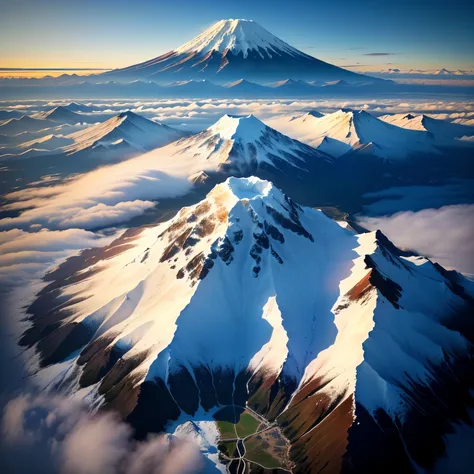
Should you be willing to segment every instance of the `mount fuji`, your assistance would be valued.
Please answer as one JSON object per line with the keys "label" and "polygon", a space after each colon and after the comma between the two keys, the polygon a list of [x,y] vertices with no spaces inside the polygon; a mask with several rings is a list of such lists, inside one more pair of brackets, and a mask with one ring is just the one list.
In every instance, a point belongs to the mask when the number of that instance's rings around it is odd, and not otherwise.
{"label": "mount fuji", "polygon": [[293,47],[269,32],[254,21],[242,19],[230,19],[217,22],[195,38],[175,49],[148,61],[121,69],[117,69],[103,74],[102,76],[120,80],[148,79],[160,83],[188,80],[200,80],[207,79],[217,83],[226,83],[243,79],[262,83],[286,80],[289,75],[295,80],[306,80],[323,82],[344,80],[350,83],[365,83],[371,81],[383,82],[381,80],[354,73],[319,60]]}
{"label": "mount fuji", "polygon": [[[172,219],[153,226],[129,230],[107,248],[89,251],[64,263],[46,277],[48,284],[29,308],[30,324],[19,343],[31,349],[30,363],[36,381],[43,387],[58,387],[71,394],[79,391],[95,405],[115,409],[134,426],[138,437],[163,430],[171,433],[191,430],[197,439],[206,436],[205,452],[216,468],[210,472],[245,472],[276,472],[255,467],[264,452],[264,466],[287,467],[294,473],[382,473],[458,472],[435,469],[437,460],[445,454],[448,434],[468,423],[474,385],[472,377],[474,337],[472,282],[425,259],[397,249],[380,231],[358,235],[344,228],[317,209],[301,207],[269,182],[256,178],[231,178],[217,186],[199,203],[181,209]],[[245,436],[238,433],[251,423],[256,427]],[[227,435],[234,444],[220,443]],[[241,471],[232,463],[249,467]],[[227,432],[234,422],[237,431]]]}

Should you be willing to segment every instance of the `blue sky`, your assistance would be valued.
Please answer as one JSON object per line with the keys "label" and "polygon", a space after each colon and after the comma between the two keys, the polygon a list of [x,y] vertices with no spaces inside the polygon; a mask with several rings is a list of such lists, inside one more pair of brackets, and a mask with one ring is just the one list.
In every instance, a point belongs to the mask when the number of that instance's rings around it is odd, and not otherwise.
{"label": "blue sky", "polygon": [[448,1],[406,0],[391,1],[307,0],[242,0],[238,1],[176,0],[0,0],[0,67],[13,67],[108,68],[125,66],[155,57],[189,40],[215,21],[225,18],[245,18],[255,20],[274,34],[298,48],[321,59],[343,66],[357,66],[359,70],[383,70],[396,67],[431,69],[443,67],[450,69],[474,69],[474,2],[455,0]]}

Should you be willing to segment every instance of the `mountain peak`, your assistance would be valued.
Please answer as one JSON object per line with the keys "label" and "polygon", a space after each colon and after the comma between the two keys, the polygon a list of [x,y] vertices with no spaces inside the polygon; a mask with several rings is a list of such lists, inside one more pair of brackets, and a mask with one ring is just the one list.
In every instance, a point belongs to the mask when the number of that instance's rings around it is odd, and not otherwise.
{"label": "mountain peak", "polygon": [[[127,111],[122,112],[117,115],[118,118],[130,118],[139,117],[139,116],[130,110],[125,110]],[[141,116],[140,118],[142,118]]]}
{"label": "mountain peak", "polygon": [[218,135],[223,139],[244,138],[249,141],[251,141],[259,137],[263,131],[267,128],[265,124],[258,119],[252,114],[245,116],[237,116],[225,114],[224,116],[219,119],[216,123],[209,128],[212,132]]}
{"label": "mountain peak", "polygon": [[209,171],[213,170],[241,176],[247,176],[258,173],[260,169],[266,168],[282,172],[289,167],[298,169],[298,172],[307,172],[311,169],[317,172],[333,162],[329,157],[300,142],[289,137],[266,125],[253,115],[243,116],[224,115],[215,123],[202,132],[180,141],[177,145],[180,153],[185,150],[186,154],[193,157],[192,167],[203,166],[197,170]]}
{"label": "mountain peak", "polygon": [[224,186],[239,200],[248,199],[248,200],[265,197],[267,196],[275,189],[272,183],[254,176],[251,176],[247,178],[242,178],[230,177],[221,185],[216,186]]}
{"label": "mountain peak", "polygon": [[266,57],[271,58],[272,52],[283,51],[294,54],[301,55],[299,51],[295,49],[266,30],[257,23],[251,20],[241,19],[230,19],[218,21],[214,24],[192,40],[191,40],[174,51],[179,54],[186,53],[190,54],[198,52],[201,54],[209,54],[213,52],[226,53],[229,51],[234,54],[242,54],[244,59],[252,52],[256,53],[262,58]]}
{"label": "mountain peak", "polygon": [[223,19],[215,23],[215,25],[220,24],[228,24],[236,26],[248,23],[255,23],[255,21],[241,18],[242,19]]}
{"label": "mountain peak", "polygon": [[310,110],[304,115],[316,118],[320,118],[324,116],[324,114],[315,109],[311,109],[313,110]]}
{"label": "mountain peak", "polygon": [[74,112],[70,110],[65,106],[59,105],[47,111],[38,113],[32,117],[42,120],[62,121],[65,120],[79,120],[80,116]]}
{"label": "mountain peak", "polygon": [[[297,49],[268,31],[253,20],[241,19],[224,19],[213,24],[202,33],[178,47],[150,60],[121,69],[106,72],[101,76],[120,80],[145,78],[163,84],[173,81],[180,81],[194,79],[209,79],[220,84],[225,84],[242,78],[256,83],[270,83],[286,79],[289,71],[293,71],[293,79],[321,83],[346,79],[352,83],[365,81],[369,78],[324,62]],[[294,86],[311,87],[311,84],[295,82]],[[370,78],[375,82],[384,80]]]}

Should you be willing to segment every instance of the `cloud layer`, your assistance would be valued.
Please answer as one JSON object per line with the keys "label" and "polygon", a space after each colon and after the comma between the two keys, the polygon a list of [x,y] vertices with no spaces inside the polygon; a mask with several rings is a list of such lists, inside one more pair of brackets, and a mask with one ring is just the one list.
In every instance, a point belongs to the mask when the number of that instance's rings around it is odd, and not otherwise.
{"label": "cloud layer", "polygon": [[[130,110],[151,119],[162,121],[172,126],[184,128],[194,131],[198,131],[210,125],[225,113],[237,115],[254,113],[260,119],[265,120],[281,114],[292,114],[311,109],[317,109],[323,112],[332,112],[343,107],[359,109],[368,104],[368,110],[375,114],[398,113],[409,112],[414,113],[447,114],[447,118],[452,114],[462,114],[474,112],[474,102],[463,99],[455,100],[446,100],[419,98],[409,98],[403,100],[392,98],[367,100],[359,99],[350,100],[330,99],[311,100],[285,99],[203,99],[199,100],[181,99],[137,100],[94,100],[87,103],[94,111],[91,115],[97,115],[97,122],[106,114],[114,114]],[[49,110],[55,106],[68,104],[63,101],[13,101],[0,104],[0,108],[11,110],[20,110],[30,114],[41,111]]]}
{"label": "cloud layer", "polygon": [[27,283],[33,279],[40,279],[48,269],[54,267],[61,261],[85,248],[100,247],[109,244],[116,234],[111,233],[107,236],[90,232],[80,229],[70,229],[62,231],[49,231],[45,229],[38,232],[27,232],[17,229],[0,232],[0,288],[5,290],[16,285]]}
{"label": "cloud layer", "polygon": [[446,268],[452,268],[470,274],[474,274],[474,241],[473,237],[474,205],[456,205],[442,207],[438,209],[427,209],[416,212],[400,212],[391,216],[375,217],[360,217],[359,224],[370,230],[379,229],[399,247],[414,250],[418,253],[431,258]]}
{"label": "cloud layer", "polygon": [[5,441],[5,451],[2,456],[6,464],[3,468],[7,474],[18,472],[58,474],[190,474],[201,471],[203,460],[197,446],[181,439],[162,436],[154,436],[142,442],[134,442],[130,426],[120,420],[111,412],[91,414],[85,405],[76,400],[59,396],[36,396],[24,394],[10,401],[5,408],[2,423],[2,436]]}

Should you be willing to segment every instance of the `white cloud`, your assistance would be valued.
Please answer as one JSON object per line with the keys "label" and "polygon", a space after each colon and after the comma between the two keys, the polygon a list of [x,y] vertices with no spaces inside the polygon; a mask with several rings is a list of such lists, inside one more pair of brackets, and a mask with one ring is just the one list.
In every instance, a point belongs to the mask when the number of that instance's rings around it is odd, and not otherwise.
{"label": "white cloud", "polygon": [[445,267],[474,275],[474,241],[473,237],[474,223],[474,205],[466,205],[443,206],[439,209],[427,209],[416,212],[400,212],[391,216],[375,217],[362,217],[358,220],[361,225],[371,230],[379,229],[399,247],[413,250],[422,255],[430,257]]}
{"label": "white cloud", "polygon": [[12,229],[7,231],[0,232],[0,285],[4,289],[20,283],[25,283],[37,278],[41,278],[48,269],[54,267],[61,261],[85,248],[97,247],[107,245],[115,236],[102,236],[80,229],[71,229],[60,231],[49,231],[44,229],[38,232],[28,232],[18,229]]}
{"label": "white cloud", "polygon": [[89,208],[82,209],[78,209],[70,215],[69,210],[65,210],[65,215],[56,216],[59,219],[58,226],[64,228],[78,227],[79,228],[88,229],[100,226],[105,226],[129,220],[134,217],[141,214],[148,209],[154,207],[156,203],[149,201],[134,200],[121,202],[111,206],[101,203],[95,205]]}
{"label": "white cloud", "polygon": [[[113,412],[98,412],[93,414],[78,400],[57,395],[38,395],[23,394],[12,400],[5,407],[2,423],[2,435],[7,450],[4,454],[7,472],[9,467],[21,465],[28,468],[30,474],[43,472],[62,474],[191,474],[200,470],[203,465],[203,459],[197,445],[183,439],[155,436],[141,442],[134,441],[131,426],[121,421]],[[34,459],[42,455],[42,465],[37,465]]]}
{"label": "white cloud", "polygon": [[[158,100],[124,100],[120,101],[108,100],[89,101],[88,105],[94,109],[96,114],[120,113],[129,109],[150,118],[166,122],[172,125],[184,127],[196,131],[208,126],[226,113],[239,115],[253,113],[263,120],[282,114],[293,114],[303,110],[315,108],[323,112],[331,112],[343,107],[358,109],[363,108],[372,112],[395,113],[404,112],[437,114],[462,113],[474,110],[474,103],[464,100],[455,101],[416,99],[402,102],[398,99],[385,99],[381,102],[374,99],[370,101],[359,99],[347,100],[325,99],[306,99],[302,100],[282,99],[203,99],[199,100],[179,99],[162,99]],[[33,101],[27,106],[31,108],[31,113],[49,108],[64,103],[64,101]],[[13,109],[16,104],[11,102],[7,108]],[[27,101],[22,107],[26,107]]]}
{"label": "white cloud", "polygon": [[[149,154],[108,167],[100,168],[62,185],[27,189],[9,194],[10,203],[3,207],[7,210],[24,210],[18,217],[6,218],[0,221],[0,229],[8,229],[17,228],[28,229],[33,225],[40,225],[49,229],[64,229],[76,227],[90,229],[118,224],[143,213],[155,205],[154,200],[176,197],[186,194],[193,187],[185,177],[185,170],[174,170],[175,177],[166,173],[166,166]],[[167,168],[174,168],[171,160]]]}

